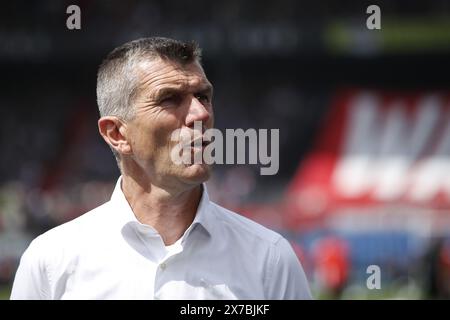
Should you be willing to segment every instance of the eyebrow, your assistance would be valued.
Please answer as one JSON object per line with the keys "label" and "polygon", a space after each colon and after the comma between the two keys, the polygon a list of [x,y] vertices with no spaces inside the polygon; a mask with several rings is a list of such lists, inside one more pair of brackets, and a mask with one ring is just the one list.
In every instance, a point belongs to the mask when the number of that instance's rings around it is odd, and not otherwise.
{"label": "eyebrow", "polygon": [[[164,87],[160,89],[159,89],[152,95],[155,100],[158,100],[166,96],[173,94],[178,94],[184,92],[186,88],[186,86],[176,86],[174,87]],[[195,92],[208,93],[212,95],[213,93],[213,87],[211,84],[207,83],[208,84],[203,84],[199,86],[198,90],[195,90]]]}
{"label": "eyebrow", "polygon": [[211,95],[212,97],[213,91],[214,89],[212,85],[208,83],[209,84],[202,85],[200,89],[197,91],[203,93],[207,93]]}

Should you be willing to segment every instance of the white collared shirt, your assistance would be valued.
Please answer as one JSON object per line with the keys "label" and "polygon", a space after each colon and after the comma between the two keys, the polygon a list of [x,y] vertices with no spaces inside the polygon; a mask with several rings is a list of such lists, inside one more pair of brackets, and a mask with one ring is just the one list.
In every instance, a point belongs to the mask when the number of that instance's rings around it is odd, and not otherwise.
{"label": "white collared shirt", "polygon": [[179,240],[170,246],[165,246],[161,237],[155,229],[137,220],[121,189],[120,177],[110,201],[71,221],[52,229],[33,240],[21,259],[12,290],[11,299],[310,299],[311,295],[305,274],[290,244],[280,235],[246,218],[221,207],[210,201],[205,186],[194,221]]}

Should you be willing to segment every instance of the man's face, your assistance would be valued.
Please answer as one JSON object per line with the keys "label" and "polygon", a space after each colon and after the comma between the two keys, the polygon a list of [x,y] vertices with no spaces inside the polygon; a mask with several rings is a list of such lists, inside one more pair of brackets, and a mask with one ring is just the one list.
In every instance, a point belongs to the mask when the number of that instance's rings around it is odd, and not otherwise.
{"label": "man's face", "polygon": [[173,187],[180,183],[194,185],[205,181],[209,178],[210,172],[209,166],[205,164],[176,164],[171,158],[171,152],[178,142],[172,140],[172,133],[179,128],[183,133],[190,132],[193,138],[194,121],[201,121],[205,130],[213,127],[212,92],[212,87],[199,63],[195,62],[183,65],[168,60],[157,59],[141,63],[138,68],[140,83],[132,104],[135,109],[135,117],[128,123],[127,138],[131,145],[133,159],[149,178],[151,182],[160,186],[169,186]]}

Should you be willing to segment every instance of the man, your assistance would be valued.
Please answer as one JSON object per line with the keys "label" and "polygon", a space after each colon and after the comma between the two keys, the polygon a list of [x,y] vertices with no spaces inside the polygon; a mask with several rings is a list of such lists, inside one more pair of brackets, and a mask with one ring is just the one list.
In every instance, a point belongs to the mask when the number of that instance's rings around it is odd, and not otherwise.
{"label": "man", "polygon": [[204,184],[210,174],[210,167],[204,163],[178,164],[171,160],[171,152],[177,142],[170,138],[176,129],[193,130],[194,122],[201,122],[205,130],[213,126],[212,87],[200,64],[200,51],[194,44],[163,38],[146,38],[127,43],[111,52],[98,69],[97,98],[101,117],[98,122],[99,132],[116,156],[121,173],[110,201],[72,221],[55,228],[36,238],[22,256],[11,294],[12,299],[305,299],[311,297],[305,274],[289,243],[280,235],[211,202]]}

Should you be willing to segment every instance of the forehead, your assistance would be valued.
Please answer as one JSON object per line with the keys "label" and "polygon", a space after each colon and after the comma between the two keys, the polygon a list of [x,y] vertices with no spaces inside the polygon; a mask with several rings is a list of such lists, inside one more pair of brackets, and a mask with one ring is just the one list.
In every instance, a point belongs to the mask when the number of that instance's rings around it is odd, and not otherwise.
{"label": "forehead", "polygon": [[196,61],[182,65],[182,64],[157,58],[158,59],[142,61],[138,66],[137,70],[141,89],[146,91],[155,92],[164,87],[193,88],[208,85],[210,84],[200,64]]}

